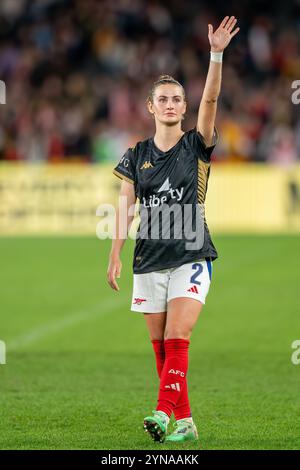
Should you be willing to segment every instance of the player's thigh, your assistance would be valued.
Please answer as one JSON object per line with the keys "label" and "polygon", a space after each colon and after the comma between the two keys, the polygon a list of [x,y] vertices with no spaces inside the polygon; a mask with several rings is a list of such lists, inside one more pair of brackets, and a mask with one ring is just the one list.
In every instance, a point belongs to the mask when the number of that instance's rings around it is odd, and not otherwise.
{"label": "player's thigh", "polygon": [[184,297],[179,297],[173,299],[168,302],[167,318],[164,336],[165,339],[178,338],[189,339],[191,335],[192,331],[196,324],[200,313],[202,308],[202,304],[197,300]]}
{"label": "player's thigh", "polygon": [[198,319],[201,310],[209,290],[211,279],[211,274],[212,270],[210,261],[200,260],[192,263],[188,263],[172,270],[169,283],[168,292],[168,297],[167,320],[165,333],[165,337],[189,337]]}
{"label": "player's thigh", "polygon": [[151,340],[162,340],[164,339],[164,335],[166,323],[167,312],[160,312],[158,313],[145,313],[144,316],[148,330],[149,334]]}

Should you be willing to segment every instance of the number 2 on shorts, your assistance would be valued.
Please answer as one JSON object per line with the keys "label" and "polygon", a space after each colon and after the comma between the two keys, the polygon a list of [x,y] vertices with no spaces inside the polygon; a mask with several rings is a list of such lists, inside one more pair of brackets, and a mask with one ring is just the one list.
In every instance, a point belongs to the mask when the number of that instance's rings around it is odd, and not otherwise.
{"label": "number 2 on shorts", "polygon": [[197,271],[191,276],[190,282],[196,284],[200,285],[202,283],[199,281],[197,281],[197,277],[202,273],[203,269],[203,268],[202,264],[198,263],[194,263],[192,266],[192,269]]}

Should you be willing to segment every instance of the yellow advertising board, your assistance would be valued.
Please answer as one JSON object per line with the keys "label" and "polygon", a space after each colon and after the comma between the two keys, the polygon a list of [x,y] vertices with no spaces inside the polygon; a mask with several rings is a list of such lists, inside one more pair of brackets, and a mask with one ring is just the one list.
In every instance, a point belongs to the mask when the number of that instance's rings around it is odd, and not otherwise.
{"label": "yellow advertising board", "polygon": [[66,165],[35,165],[1,164],[0,169],[0,234],[4,235],[15,234],[95,234],[97,219],[96,214],[97,206],[107,202],[116,203],[119,182],[111,171],[111,166],[87,165],[70,164]]}
{"label": "yellow advertising board", "polygon": [[[111,165],[86,165],[82,164],[52,165],[9,164],[4,162],[0,166],[0,235],[42,234],[95,234],[99,218],[96,214],[97,208],[103,204],[117,204],[120,180],[113,175]],[[206,218],[212,232],[231,233],[263,233],[300,232],[300,165],[289,170],[273,166],[249,164],[239,165],[223,165],[213,164],[209,181],[206,205]]]}
{"label": "yellow advertising board", "polygon": [[238,164],[234,165],[218,165],[212,166],[206,203],[207,222],[214,231],[229,232],[243,232],[258,233],[265,232],[272,233],[300,231],[300,165],[291,169],[268,165],[258,164]]}

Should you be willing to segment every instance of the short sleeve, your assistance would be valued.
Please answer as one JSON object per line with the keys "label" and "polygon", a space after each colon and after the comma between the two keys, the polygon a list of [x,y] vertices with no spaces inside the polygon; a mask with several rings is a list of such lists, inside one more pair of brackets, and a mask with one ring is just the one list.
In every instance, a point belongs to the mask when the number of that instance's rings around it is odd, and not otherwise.
{"label": "short sleeve", "polygon": [[135,180],[135,154],[132,148],[129,148],[122,157],[119,162],[117,166],[113,169],[113,173],[118,177],[127,181],[133,184],[134,184]]}
{"label": "short sleeve", "polygon": [[187,133],[188,140],[190,145],[198,157],[200,159],[208,163],[211,159],[211,155],[217,143],[218,139],[218,132],[215,126],[213,136],[212,143],[210,146],[206,146],[204,140],[203,136],[198,132],[196,128],[193,129]]}

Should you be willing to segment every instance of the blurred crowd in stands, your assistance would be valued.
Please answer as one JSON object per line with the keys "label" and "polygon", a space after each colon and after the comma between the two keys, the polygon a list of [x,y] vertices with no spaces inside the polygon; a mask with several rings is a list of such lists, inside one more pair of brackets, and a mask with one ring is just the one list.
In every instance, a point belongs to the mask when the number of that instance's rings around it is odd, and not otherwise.
{"label": "blurred crowd in stands", "polygon": [[300,78],[300,0],[281,2],[261,0],[212,0],[206,1],[184,0],[0,0],[0,79],[6,83],[6,104],[0,104],[0,160],[13,161],[73,161],[116,162],[128,147],[154,134],[154,123],[147,111],[145,100],[153,82],[161,74],[171,74],[185,86],[189,112],[182,126],[187,130],[195,126],[198,108],[206,76],[209,59],[209,46],[206,27],[210,22],[216,27],[225,15],[236,15],[241,30],[224,53],[222,89],[219,100],[217,123],[220,139],[213,158],[217,162],[270,162],[288,166],[300,159],[300,106],[292,103],[292,82]]}

